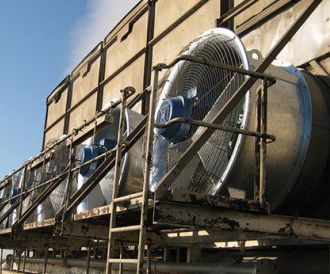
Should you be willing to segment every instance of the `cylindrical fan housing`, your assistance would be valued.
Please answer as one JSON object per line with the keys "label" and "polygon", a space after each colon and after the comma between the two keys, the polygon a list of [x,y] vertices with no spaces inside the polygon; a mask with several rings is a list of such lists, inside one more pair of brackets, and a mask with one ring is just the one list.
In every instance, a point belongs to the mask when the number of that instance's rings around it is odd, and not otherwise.
{"label": "cylindrical fan housing", "polygon": [[[314,215],[305,209],[316,208],[321,197],[322,189],[327,190],[330,195],[329,179],[323,175],[329,158],[330,144],[330,118],[329,107],[324,86],[318,78],[291,65],[282,63],[268,67],[267,72],[277,78],[276,84],[269,88],[268,97],[267,132],[276,136],[276,142],[267,145],[266,176],[266,198],[270,205],[271,211],[290,214]],[[226,195],[237,198],[254,199],[255,145],[255,138],[217,130],[214,133],[194,156],[170,187],[181,191],[187,191],[218,195]],[[180,96],[186,96],[194,101],[190,117],[186,118],[211,121],[235,92],[248,77],[220,69],[211,68],[207,66],[186,61],[180,61],[171,71],[163,87],[156,110],[156,118],[161,110],[162,102]],[[205,33],[189,45],[183,54],[201,57],[212,61],[248,69],[252,68],[250,59],[255,67],[262,59],[260,55],[254,61],[247,53],[239,38],[231,31],[224,29],[214,29]],[[151,178],[153,190],[161,178],[177,161],[188,148],[190,144],[200,136],[201,129],[192,126],[189,136],[177,143],[156,131],[154,146],[153,168]],[[262,83],[258,81],[226,118],[223,124],[253,131],[256,131],[256,88]]]}
{"label": "cylindrical fan housing", "polygon": [[[119,195],[124,195],[141,191],[142,190],[143,174],[143,160],[141,151],[142,149],[142,137],[136,144],[132,146],[128,152],[123,157],[121,161],[121,173],[119,181]],[[80,161],[83,162],[91,159],[105,151],[114,148],[116,145],[119,126],[120,108],[119,107],[112,110],[111,113],[112,121],[97,132],[94,137],[90,137],[81,144],[80,152],[88,152],[86,153],[78,153]],[[111,203],[114,177],[114,167],[107,174],[87,197],[78,207],[78,212],[79,212]],[[129,135],[133,129],[137,126],[144,116],[129,109],[126,109],[124,113],[125,115],[125,135]],[[78,190],[96,170],[98,166],[102,163],[102,159],[94,164],[88,165],[84,168],[80,169],[77,180]]]}
{"label": "cylindrical fan housing", "polygon": [[[317,188],[323,188],[329,181],[319,182],[329,158],[330,138],[330,121],[329,108],[325,97],[322,83],[315,77],[306,72],[299,71],[294,66],[280,67],[271,66],[267,71],[278,77],[284,76],[288,81],[278,79],[275,85],[269,88],[268,95],[267,128],[268,133],[276,136],[276,141],[267,145],[266,172],[266,198],[272,211],[289,214],[304,214],[302,207],[314,207],[318,205],[310,203],[306,204]],[[250,137],[244,137],[230,174],[218,193],[225,194],[234,197],[253,199],[254,187],[253,188],[255,165],[255,139]],[[256,130],[256,94],[253,90],[250,94],[250,111],[246,130]],[[294,78],[294,82],[289,81]]]}

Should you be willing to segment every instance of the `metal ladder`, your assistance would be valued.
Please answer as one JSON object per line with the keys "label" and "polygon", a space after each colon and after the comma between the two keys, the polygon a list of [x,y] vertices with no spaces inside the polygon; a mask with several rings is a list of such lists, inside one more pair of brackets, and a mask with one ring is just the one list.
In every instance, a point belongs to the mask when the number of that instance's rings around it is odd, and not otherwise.
{"label": "metal ladder", "polygon": [[[136,265],[136,273],[143,273],[143,268],[145,253],[145,247],[147,228],[146,228],[149,193],[149,176],[145,176],[143,184],[143,191],[120,197],[118,196],[119,190],[119,182],[121,170],[120,164],[121,166],[122,150],[124,145],[124,134],[125,114],[125,110],[127,106],[127,101],[128,93],[131,92],[131,88],[127,88],[121,91],[122,95],[122,108],[121,108],[118,134],[114,176],[113,190],[112,195],[112,202],[110,206],[110,218],[108,244],[107,260],[106,267],[106,274],[111,274],[112,270],[112,266],[114,263],[119,264],[119,273],[123,273],[123,264],[131,264]],[[129,201],[136,198],[141,198],[140,213],[140,222],[138,225],[116,226],[117,216],[117,204],[122,202]],[[138,257],[133,259],[123,258],[123,244],[120,245],[120,257],[116,258],[112,257],[115,244],[115,234],[126,232],[131,232],[133,231],[138,231]],[[153,138],[153,131],[154,123],[153,114],[148,116],[146,160],[144,167],[144,174],[149,174],[151,162],[151,154]],[[148,244],[147,249],[147,273],[150,273],[150,247]],[[150,103],[151,108],[150,113],[154,113],[154,103]],[[154,101],[153,95],[151,95],[151,102]]]}

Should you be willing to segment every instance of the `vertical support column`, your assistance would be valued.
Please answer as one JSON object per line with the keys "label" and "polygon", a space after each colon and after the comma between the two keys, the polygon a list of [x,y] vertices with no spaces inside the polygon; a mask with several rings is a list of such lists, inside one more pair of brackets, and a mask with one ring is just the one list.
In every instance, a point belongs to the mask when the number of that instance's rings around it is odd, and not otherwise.
{"label": "vertical support column", "polygon": [[[259,188],[260,168],[260,137],[256,137],[255,140],[255,160],[254,181],[254,198],[255,202],[259,202]],[[259,133],[260,131],[260,126],[261,118],[260,120],[261,110],[261,88],[259,87],[256,92],[256,124],[255,131]]]}
{"label": "vertical support column", "polygon": [[71,74],[67,76],[67,82],[68,88],[66,105],[64,121],[64,125],[63,132],[65,134],[67,134],[69,130],[70,118],[70,113],[69,111],[71,107],[72,97],[73,87],[72,78],[72,74]]}
{"label": "vertical support column", "polygon": [[187,263],[195,263],[200,261],[201,255],[201,248],[197,246],[191,246],[187,248]]}
{"label": "vertical support column", "polygon": [[267,133],[267,90],[268,84],[266,79],[264,79],[260,88],[258,88],[256,96],[256,107],[257,105],[256,114],[256,131],[260,133],[263,137],[257,137],[255,143],[255,185],[254,190],[255,200],[262,206],[264,206],[266,202],[265,197],[266,175],[266,152],[267,140],[265,136]]}
{"label": "vertical support column", "polygon": [[22,270],[23,274],[25,273],[26,259],[29,253],[27,249],[26,249],[24,253],[23,264],[23,269]]}
{"label": "vertical support column", "polygon": [[96,259],[97,259],[97,248],[94,248],[93,251],[93,258]]}
{"label": "vertical support column", "polygon": [[102,83],[105,77],[106,56],[106,52],[104,48],[103,42],[101,42],[100,59],[99,71],[98,80],[97,101],[96,99],[96,112],[97,114],[100,110],[101,111],[103,103],[103,95],[104,85],[100,83]]}
{"label": "vertical support column", "polygon": [[[120,253],[120,259],[123,259],[123,242],[120,242],[119,245],[120,251],[119,255]],[[119,274],[123,274],[123,265],[121,261],[119,264]]]}
{"label": "vertical support column", "polygon": [[110,217],[109,230],[108,245],[107,252],[106,273],[111,274],[112,265],[109,260],[111,257],[111,253],[114,244],[114,240],[112,234],[112,229],[116,223],[116,206],[114,202],[113,202],[117,195],[119,191],[119,183],[121,172],[121,168],[122,148],[124,140],[124,136],[125,114],[125,110],[127,106],[127,97],[130,92],[135,92],[134,88],[128,87],[121,91],[122,95],[122,101],[120,115],[119,128],[117,138],[117,146],[115,164],[114,178],[113,183],[112,202],[110,208]]}
{"label": "vertical support column", "polygon": [[[153,46],[150,42],[154,37],[155,12],[156,1],[154,0],[148,0],[148,22],[147,33],[146,50],[145,57],[144,72],[143,89],[145,89],[149,86],[151,81],[153,52]],[[147,93],[142,102],[142,108],[141,110],[142,114],[147,114],[148,112],[150,102]]]}
{"label": "vertical support column", "polygon": [[46,274],[48,261],[48,247],[46,247],[45,259],[44,264],[43,270],[43,274]]}
{"label": "vertical support column", "polygon": [[170,248],[166,246],[165,246],[163,250],[163,261],[168,262],[166,261],[170,261]]}
{"label": "vertical support column", "polygon": [[180,247],[177,247],[176,250],[176,263],[179,263],[180,261],[180,249],[181,251]]}
{"label": "vertical support column", "polygon": [[154,134],[154,126],[155,120],[154,120],[156,101],[156,97],[158,89],[158,83],[159,73],[161,69],[160,67],[155,67],[153,70],[153,80],[150,97],[150,101],[148,122],[147,133],[146,152],[146,156],[144,168],[144,173],[145,175],[143,185],[143,191],[141,211],[141,216],[140,223],[141,229],[139,233],[138,258],[137,273],[143,273],[143,265],[145,244],[146,230],[145,224],[147,223],[147,215],[149,192],[149,177],[152,161],[153,142]]}
{"label": "vertical support column", "polygon": [[260,132],[263,136],[260,141],[260,166],[259,170],[260,174],[259,183],[259,202],[261,205],[265,205],[265,197],[266,175],[266,154],[267,140],[265,136],[267,132],[267,86],[268,84],[266,79],[264,79],[262,83],[260,98],[261,100],[261,107]]}
{"label": "vertical support column", "polygon": [[2,274],[2,270],[3,258],[3,248],[1,248],[0,255],[1,256],[0,263],[0,274]]}
{"label": "vertical support column", "polygon": [[90,255],[91,252],[90,241],[89,242],[87,251],[87,255],[86,268],[86,274],[89,274],[90,262],[91,253]]}
{"label": "vertical support column", "polygon": [[20,252],[18,256],[19,258],[18,257],[18,262],[16,272],[19,272],[20,268],[21,258],[22,253]]}
{"label": "vertical support column", "polygon": [[147,246],[147,274],[151,274],[151,246],[149,243]]}
{"label": "vertical support column", "polygon": [[12,273],[13,270],[14,260],[16,252],[16,250],[13,250],[12,261],[11,260],[10,270]]}
{"label": "vertical support column", "polygon": [[[220,16],[222,16],[231,10],[234,6],[234,1],[232,0],[221,0],[220,3]],[[233,30],[234,24],[234,19],[230,19],[221,26],[232,30]]]}

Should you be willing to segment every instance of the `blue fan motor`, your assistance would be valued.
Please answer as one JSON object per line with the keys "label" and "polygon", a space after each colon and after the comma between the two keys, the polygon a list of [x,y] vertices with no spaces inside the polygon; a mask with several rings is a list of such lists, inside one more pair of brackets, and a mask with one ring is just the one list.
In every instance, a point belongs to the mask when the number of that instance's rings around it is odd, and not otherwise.
{"label": "blue fan motor", "polygon": [[[116,141],[106,139],[102,139],[99,144],[82,146],[79,152],[78,157],[79,162],[84,163],[98,156],[103,153],[107,150],[114,148],[116,145]],[[100,160],[80,168],[80,173],[82,176],[86,176],[88,174],[95,171],[97,167],[101,164],[103,160],[102,159]]]}
{"label": "blue fan motor", "polygon": [[[163,124],[173,119],[178,117],[182,117],[187,119],[191,119],[192,113],[192,99],[181,96],[169,98],[163,100],[156,114],[156,124]],[[183,140],[188,137],[191,126],[192,125],[188,124],[177,122],[165,128],[157,128],[156,133],[164,137],[169,140],[169,142],[173,143],[177,143]]]}

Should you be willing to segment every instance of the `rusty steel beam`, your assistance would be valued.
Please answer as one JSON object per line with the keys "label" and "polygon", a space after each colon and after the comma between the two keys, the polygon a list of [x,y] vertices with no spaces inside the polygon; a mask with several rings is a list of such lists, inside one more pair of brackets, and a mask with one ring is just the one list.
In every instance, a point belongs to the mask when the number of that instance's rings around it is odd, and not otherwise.
{"label": "rusty steel beam", "polygon": [[[156,190],[156,195],[160,196],[168,189],[171,184],[189,162],[191,158],[204,144],[211,136],[215,129],[205,128],[198,138],[190,145],[186,152],[182,155],[178,161],[164,177],[159,183]],[[314,0],[293,24],[285,34],[281,38],[270,51],[264,59],[254,71],[258,73],[263,73],[294,35],[322,1],[320,0]],[[234,106],[236,106],[250,88],[256,83],[257,79],[251,77],[245,81],[222,108],[210,123],[222,123],[231,111]]]}
{"label": "rusty steel beam", "polygon": [[165,202],[157,202],[154,211],[154,222],[159,225],[166,225],[174,227],[202,227],[216,229],[221,229],[225,231],[230,231],[234,233],[240,232],[249,233],[247,232],[259,233],[263,233],[264,237],[271,236],[283,236],[291,238],[305,238],[330,242],[330,221],[284,216],[254,214],[256,213],[241,212],[234,210],[205,207],[199,207],[195,205],[187,205],[183,206],[177,203]]}
{"label": "rusty steel beam", "polygon": [[95,239],[103,240],[107,240],[108,238],[108,233],[109,229],[108,225],[98,224],[91,222],[72,222],[68,221],[66,222],[60,223],[56,223],[54,226],[54,235],[57,236],[72,238]]}
{"label": "rusty steel beam", "polygon": [[45,232],[29,231],[23,231],[16,235],[14,239],[10,238],[10,235],[0,237],[0,246],[10,249],[13,248],[20,249],[31,248],[44,248],[46,243],[50,247],[64,248],[65,247],[79,247],[84,246],[88,243],[88,239],[82,239],[58,237],[54,236],[50,233]]}
{"label": "rusty steel beam", "polygon": [[166,192],[161,201],[172,201],[177,203],[188,204],[194,204],[200,206],[205,206],[215,208],[213,207],[222,208],[227,208],[233,210],[248,212],[262,213],[266,213],[267,208],[263,208],[257,203],[251,200],[231,198],[232,197],[219,196],[209,195],[200,193],[182,192],[174,189]]}

